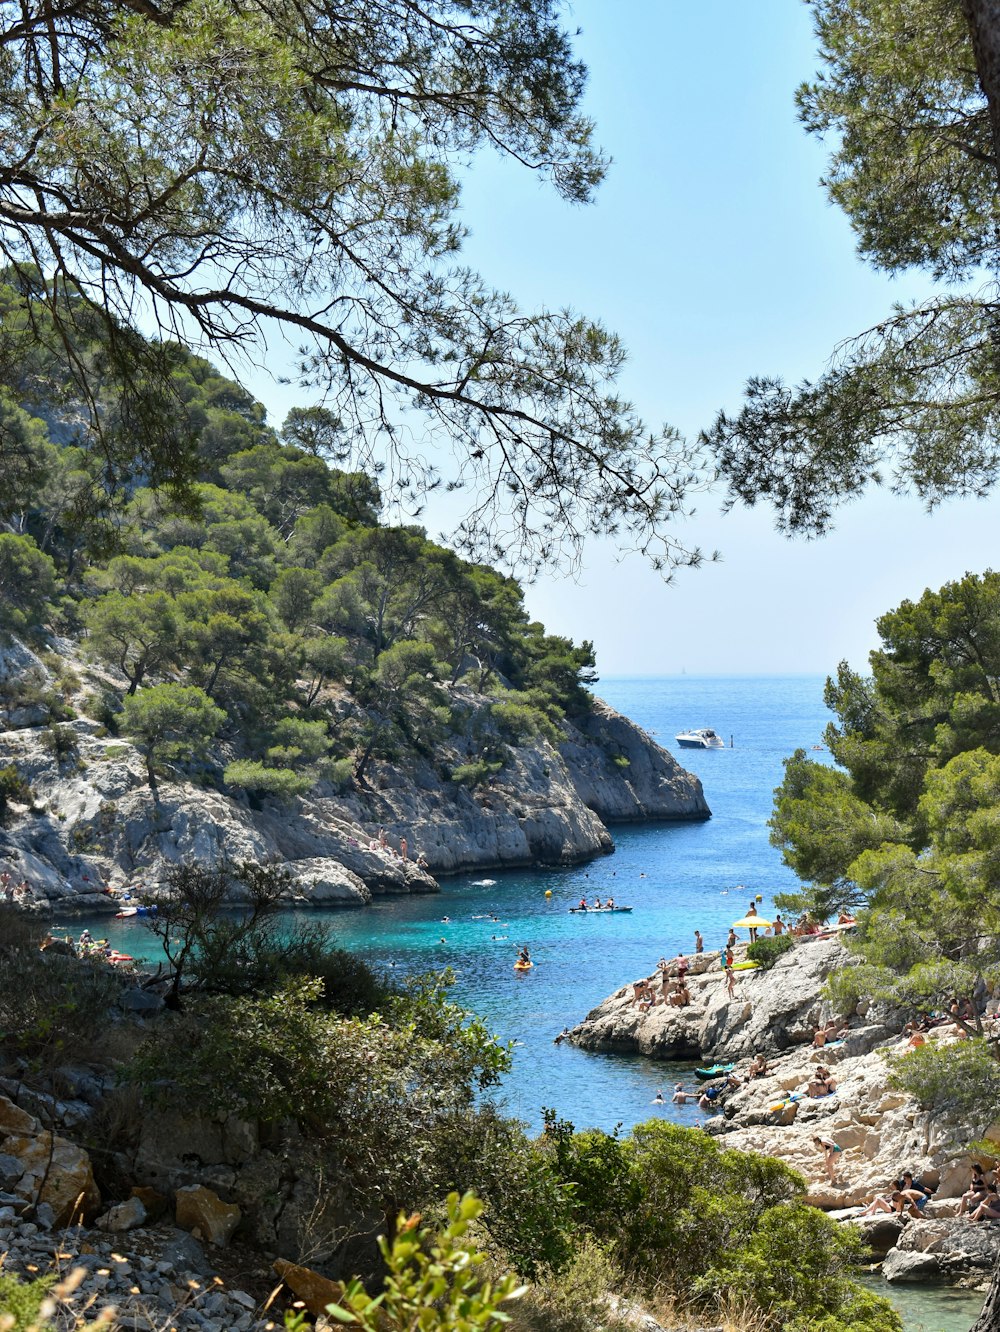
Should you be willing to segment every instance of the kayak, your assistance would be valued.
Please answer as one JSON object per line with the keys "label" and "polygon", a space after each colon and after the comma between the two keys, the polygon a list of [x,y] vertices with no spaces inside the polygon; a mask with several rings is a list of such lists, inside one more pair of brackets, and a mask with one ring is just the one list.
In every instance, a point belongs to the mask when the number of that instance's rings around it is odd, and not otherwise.
{"label": "kayak", "polygon": [[534,965],[531,961],[526,963],[518,961],[513,964],[513,969],[516,971],[525,972],[531,970]]}
{"label": "kayak", "polygon": [[577,907],[569,908],[569,913],[592,914],[600,914],[621,912],[624,913],[630,913],[634,909],[630,906],[615,906],[610,908],[606,907],[597,908],[595,907]]}
{"label": "kayak", "polygon": [[133,917],[139,914],[139,908],[134,906],[124,908],[116,914],[116,919],[124,919]]}
{"label": "kayak", "polygon": [[733,971],[739,970],[743,971],[757,969],[759,965],[758,963],[751,961],[742,961],[733,965]]}
{"label": "kayak", "polygon": [[716,1064],[712,1066],[704,1068],[695,1068],[695,1076],[700,1080],[708,1080],[732,1072],[736,1066],[735,1062],[725,1064]]}

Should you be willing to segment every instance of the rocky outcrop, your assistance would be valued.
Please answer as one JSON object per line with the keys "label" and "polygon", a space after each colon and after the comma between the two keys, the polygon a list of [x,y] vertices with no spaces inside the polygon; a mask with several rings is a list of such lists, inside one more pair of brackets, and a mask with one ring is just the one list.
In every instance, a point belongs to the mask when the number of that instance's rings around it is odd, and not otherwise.
{"label": "rocky outcrop", "polygon": [[[647,1010],[635,1001],[634,982],[622,987],[588,1014],[586,1019],[572,1030],[571,1041],[585,1049],[637,1053],[665,1059],[735,1058],[759,1052],[772,1056],[810,1040],[824,1007],[820,996],[822,984],[834,968],[856,963],[836,938],[804,941],[780,958],[769,972],[737,970],[735,997],[729,998],[723,969],[716,952],[691,959],[688,981],[693,1003],[682,1009],[659,1003]],[[745,959],[745,945],[736,950],[737,963]],[[647,978],[659,992],[659,976]]]}
{"label": "rocky outcrop", "polygon": [[896,1246],[886,1255],[882,1269],[883,1277],[890,1282],[945,1280],[964,1285],[979,1285],[988,1279],[1000,1255],[1000,1228],[993,1223],[971,1223],[965,1218],[942,1220],[909,1220],[904,1226]]}
{"label": "rocky outcrop", "polygon": [[[33,787],[34,805],[13,810],[0,834],[0,868],[29,883],[32,902],[40,907],[88,909],[108,904],[105,888],[140,881],[153,884],[177,861],[211,863],[219,859],[273,863],[290,873],[289,900],[309,905],[365,905],[373,895],[435,891],[437,875],[476,869],[579,862],[614,849],[606,823],[643,819],[704,819],[710,815],[700,783],[638,727],[599,701],[578,726],[567,723],[558,748],[543,739],[512,748],[503,770],[474,790],[447,779],[440,754],[435,762],[414,754],[399,764],[373,763],[370,782],[339,794],[321,781],[307,797],[283,803],[219,789],[220,768],[197,783],[161,780],[157,800],[148,789],[144,760],[126,738],[109,736],[104,727],[85,715],[90,695],[83,685],[67,700],[79,715],[61,725],[56,746],[44,706],[8,708],[0,735],[0,766],[13,763]],[[52,674],[25,646],[15,642],[0,648],[0,683],[30,679],[37,691],[52,690]],[[473,707],[478,697],[462,682],[451,687],[456,704]],[[470,760],[456,737],[452,767]],[[389,845],[378,842],[382,826]]]}
{"label": "rocky outcrop", "polygon": [[99,1207],[101,1199],[88,1153],[71,1140],[44,1129],[33,1115],[4,1096],[0,1096],[0,1172],[5,1197],[9,1192],[15,1211],[26,1205],[35,1209],[44,1208],[55,1226],[65,1226],[78,1219],[92,1217]]}
{"label": "rocky outcrop", "polygon": [[[1000,1254],[1000,1226],[973,1223],[954,1214],[970,1175],[971,1158],[949,1144],[971,1141],[977,1133],[963,1124],[931,1124],[912,1096],[888,1086],[887,1054],[903,1052],[905,1042],[863,1001],[851,1015],[843,1040],[817,1050],[812,1044],[813,1031],[832,1012],[821,991],[830,971],[857,961],[836,938],[800,941],[767,972],[737,972],[736,997],[729,998],[718,954],[694,959],[687,979],[693,1003],[682,1010],[658,1003],[647,1010],[636,1002],[632,983],[610,996],[570,1033],[573,1042],[587,1049],[639,1053],[668,1060],[733,1061],[740,1086],[723,1094],[706,1117],[703,1127],[733,1149],[760,1153],[784,1161],[808,1181],[807,1201],[861,1230],[874,1258],[884,1259],[884,1276],[892,1282],[936,1280],[976,1286],[984,1282]],[[920,1219],[883,1214],[867,1218],[860,1214],[871,1198],[887,1195],[905,1168],[937,1188]],[[821,1062],[829,1068],[836,1084],[834,1094],[811,1098],[809,1087]],[[824,1151],[816,1146],[815,1136],[830,1137],[840,1146],[835,1180],[826,1178]],[[764,1078],[747,1079],[749,1057],[758,1051],[767,1057],[770,1072]],[[958,1040],[954,1027],[943,1026],[927,1034],[932,1043]],[[988,1134],[1000,1141],[1000,1126]],[[659,992],[659,977],[649,978]],[[704,1085],[689,1088],[696,1096]]]}

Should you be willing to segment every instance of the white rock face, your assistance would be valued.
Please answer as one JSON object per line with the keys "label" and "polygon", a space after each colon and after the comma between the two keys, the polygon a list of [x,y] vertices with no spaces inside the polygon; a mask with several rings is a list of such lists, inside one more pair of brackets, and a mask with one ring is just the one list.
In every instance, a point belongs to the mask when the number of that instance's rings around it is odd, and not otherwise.
{"label": "white rock face", "polygon": [[[156,882],[170,865],[183,861],[272,863],[287,869],[294,881],[290,896],[297,901],[328,905],[364,905],[375,894],[436,891],[435,875],[471,869],[579,862],[614,849],[605,821],[709,818],[701,784],[641,730],[598,700],[580,728],[568,725],[558,751],[544,740],[514,749],[508,763],[490,784],[471,791],[446,779],[428,759],[411,758],[398,767],[376,762],[368,785],[337,795],[321,784],[305,798],[285,803],[226,794],[212,786],[162,779],[157,802],[147,787],[144,761],[127,739],[102,735],[98,723],[83,716],[63,725],[75,738],[75,750],[60,760],[47,745],[48,730],[33,716],[11,714],[0,734],[0,765],[15,763],[35,791],[36,809],[19,811],[0,834],[0,868],[28,881],[38,907],[108,905],[104,886]],[[48,685],[52,676],[33,654],[15,642],[0,652],[0,680],[27,677]],[[456,702],[476,702],[467,685],[453,686]],[[469,753],[456,749],[452,766],[469,761]],[[390,849],[377,845],[380,826],[385,828]],[[79,710],[90,685],[71,700]],[[420,852],[428,862],[425,870],[414,864]],[[84,674],[89,668],[74,658],[73,668]],[[407,860],[398,854],[406,838]]]}

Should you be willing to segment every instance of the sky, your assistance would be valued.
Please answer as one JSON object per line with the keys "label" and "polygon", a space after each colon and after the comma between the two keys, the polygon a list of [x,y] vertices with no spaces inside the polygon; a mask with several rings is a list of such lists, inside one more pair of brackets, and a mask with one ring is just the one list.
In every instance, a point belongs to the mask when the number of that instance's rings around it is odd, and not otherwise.
{"label": "sky", "polygon": [[[849,223],[828,201],[820,183],[828,151],[797,123],[793,91],[818,68],[809,12],[798,0],[613,0],[574,0],[567,21],[581,28],[575,47],[591,71],[585,106],[614,165],[590,206],[569,206],[531,172],[488,155],[476,161],[464,185],[462,216],[471,233],[464,257],[527,308],[572,306],[618,331],[631,353],[620,387],[651,425],[669,423],[689,435],[711,422],[719,408],[738,409],[743,384],[751,374],[779,374],[790,380],[819,375],[838,342],[884,317],[894,302],[922,298],[930,289],[920,273],[893,280],[871,270],[857,256]],[[546,573],[525,590],[528,610],[551,631],[594,642],[602,675],[829,673],[844,659],[861,669],[876,643],[875,619],[907,597],[995,565],[996,500],[950,502],[929,516],[917,501],[875,491],[840,512],[834,533],[812,543],[779,535],[766,508],[721,514],[721,496],[704,495],[677,535],[686,543],[721,552],[721,562],[678,573],[670,587],[638,556],[622,557],[610,542],[591,540],[578,575]],[[250,384],[277,423],[302,395],[259,376]],[[421,520],[437,536],[433,507]]]}

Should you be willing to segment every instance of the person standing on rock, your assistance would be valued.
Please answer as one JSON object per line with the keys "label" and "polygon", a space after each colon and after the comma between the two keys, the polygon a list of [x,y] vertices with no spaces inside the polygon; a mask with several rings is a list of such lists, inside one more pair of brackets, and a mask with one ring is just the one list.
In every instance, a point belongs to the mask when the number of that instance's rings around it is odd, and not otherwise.
{"label": "person standing on rock", "polygon": [[824,1152],[824,1164],[831,1184],[836,1183],[836,1157],[842,1153],[842,1148],[832,1138],[820,1136],[814,1136],[813,1143]]}
{"label": "person standing on rock", "polygon": [[735,977],[732,963],[727,961],[725,970],[728,995],[731,999],[735,997]]}
{"label": "person standing on rock", "polygon": [[696,929],[694,933],[695,939],[695,950],[696,954],[701,954],[704,950],[704,941],[701,932]]}

